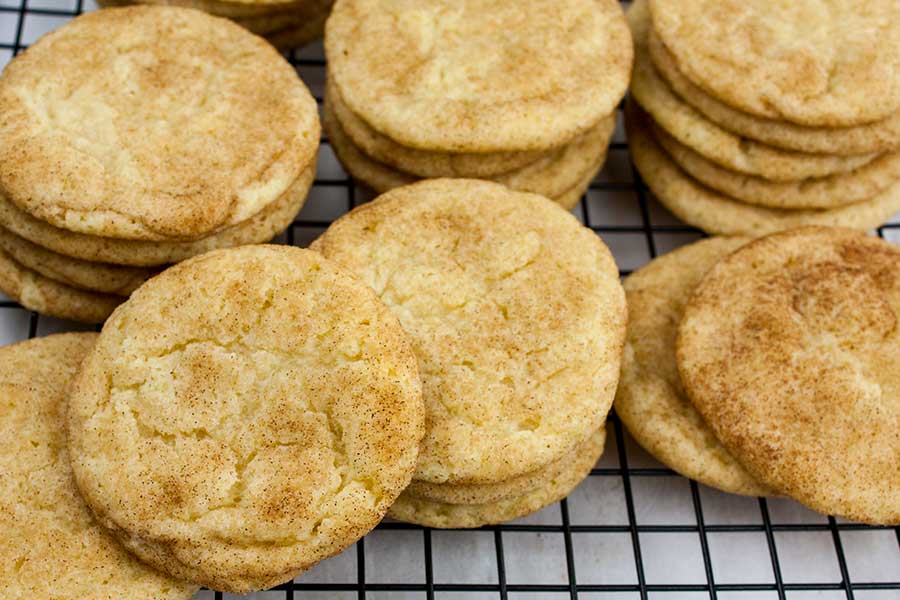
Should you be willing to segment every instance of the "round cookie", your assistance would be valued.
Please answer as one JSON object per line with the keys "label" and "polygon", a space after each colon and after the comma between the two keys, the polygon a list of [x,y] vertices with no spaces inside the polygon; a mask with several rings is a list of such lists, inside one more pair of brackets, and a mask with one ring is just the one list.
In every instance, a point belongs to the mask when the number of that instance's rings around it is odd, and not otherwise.
{"label": "round cookie", "polygon": [[603,452],[606,434],[605,427],[601,427],[574,451],[575,456],[557,473],[542,485],[529,491],[523,495],[504,499],[497,502],[481,504],[450,504],[418,498],[405,491],[391,507],[388,513],[390,517],[403,521],[434,528],[473,528],[509,521],[535,512],[564,498],[581,482],[587,477]]}
{"label": "round cookie", "polygon": [[28,241],[0,227],[0,248],[19,264],[48,278],[70,286],[96,292],[126,296],[159,271],[151,269],[127,267],[116,265],[83,261],[50,251]]}
{"label": "round cookie", "polygon": [[318,112],[315,101],[289,64],[268,43],[233,23],[196,10],[172,7],[134,6],[84,14],[42,38],[9,64],[0,78],[0,193],[19,208],[58,228],[90,235],[120,239],[177,241],[196,240],[249,219],[278,199],[313,161],[319,140]]}
{"label": "round cookie", "polygon": [[618,376],[626,316],[624,297],[614,260],[602,240],[559,206],[543,197],[509,190],[498,184],[476,180],[437,179],[397,188],[341,217],[310,247],[343,265],[369,285],[399,318],[413,342],[422,374],[427,420],[415,479],[431,483],[462,484],[502,482],[542,468],[573,450],[602,425],[611,404]]}
{"label": "round cookie", "polygon": [[614,405],[617,415],[637,442],[660,461],[679,473],[706,485],[732,493],[754,496],[771,495],[770,491],[755,480],[721,444],[685,395],[677,370],[675,351],[677,327],[691,293],[707,270],[719,260],[746,243],[750,239],[717,237],[696,242],[655,259],[629,276],[624,282],[629,310],[629,322],[620,381]]}
{"label": "round cookie", "polygon": [[139,267],[156,266],[174,263],[211,250],[235,246],[267,242],[291,224],[304,203],[315,176],[315,163],[305,170],[284,195],[261,212],[248,220],[199,240],[191,242],[154,242],[96,237],[56,228],[20,210],[0,194],[0,226],[5,227],[17,235],[52,251],[82,260]]}
{"label": "round cookie", "polygon": [[809,126],[840,127],[857,125],[886,118],[900,110],[900,19],[895,0],[845,0],[825,3],[814,0],[775,2],[763,0],[650,0],[653,27],[674,57],[681,72],[711,95],[742,111],[762,117],[787,121]]}
{"label": "round cookie", "polygon": [[88,323],[102,323],[125,298],[119,296],[87,291],[69,286],[30,270],[14,260],[8,253],[0,249],[0,290],[25,308],[43,314],[59,318]]}
{"label": "round cookie", "polygon": [[325,47],[330,77],[348,108],[380,133],[405,146],[423,150],[466,153],[541,150],[559,146],[594,127],[614,110],[627,89],[633,56],[629,32],[618,3],[613,0],[529,0],[512,4],[487,0],[425,0],[411,4],[402,0],[337,0],[326,27]]}
{"label": "round cookie", "polygon": [[679,169],[653,138],[644,120],[646,116],[637,114],[637,107],[630,104],[626,108],[626,125],[629,147],[635,165],[655,197],[678,218],[711,234],[756,236],[805,225],[833,225],[866,230],[881,226],[900,210],[900,181],[871,199],[846,206],[825,210],[787,210],[745,204],[701,185]]}
{"label": "round cookie", "polygon": [[559,149],[511,152],[475,153],[448,153],[409,148],[376,131],[346,106],[330,80],[326,83],[325,102],[339,123],[346,137],[364,153],[375,160],[396,170],[415,175],[421,178],[454,177],[488,178],[522,168],[547,155],[555,155]]}
{"label": "round cookie", "polygon": [[250,246],[212,252],[175,265],[143,286],[111,317],[73,386],[69,416],[71,458],[78,485],[100,521],[141,558],[165,572],[221,590],[241,592],[269,588],[349,546],[376,525],[411,478],[423,429],[423,407],[415,357],[398,321],[364,284],[316,253],[288,246]]}
{"label": "round cookie", "polygon": [[151,598],[161,600],[188,600],[198,586],[170,579],[138,561],[96,523],[80,495],[72,475],[66,447],[66,391],[82,360],[98,337],[92,333],[52,335],[0,348],[0,394],[4,408],[0,416],[0,530],[0,586],[8,598]]}
{"label": "round cookie", "polygon": [[[615,123],[614,117],[610,117],[595,128],[556,152],[527,165],[519,170],[496,176],[493,180],[513,189],[541,195],[556,200],[570,210],[583,193],[585,179],[589,183],[605,161],[608,147]],[[398,171],[371,158],[356,147],[346,134],[330,107],[326,105],[323,114],[323,122],[330,142],[339,160],[353,177],[379,193],[416,182],[421,178]]]}
{"label": "round cookie", "polygon": [[[483,484],[468,484],[454,485],[429,483],[413,480],[404,492],[406,497],[444,504],[494,504],[510,498],[523,496],[535,490],[552,486],[554,481],[572,469],[571,465],[579,460],[584,453],[583,447],[579,446],[561,458],[535,471],[499,483]],[[605,439],[605,425],[602,431]]]}
{"label": "round cookie", "polygon": [[709,187],[748,204],[788,209],[821,208],[835,208],[867,200],[876,196],[900,180],[900,151],[883,154],[869,163],[849,172],[792,182],[773,182],[758,177],[737,173],[718,166],[679,142],[655,124],[651,124],[654,137],[674,162],[689,175]]}
{"label": "round cookie", "polygon": [[876,154],[844,156],[791,152],[743,138],[715,124],[675,95],[656,71],[648,54],[647,43],[650,21],[646,2],[636,1],[627,13],[635,41],[635,63],[631,91],[633,97],[653,118],[667,132],[708,159],[728,169],[777,181],[792,181],[844,172],[857,168],[874,159]]}
{"label": "round cookie", "polygon": [[856,126],[839,128],[819,127],[808,127],[784,121],[759,117],[734,109],[709,95],[679,72],[674,59],[651,29],[649,36],[649,51],[654,67],[676,94],[710,120],[727,130],[772,146],[800,152],[847,155],[890,151],[900,148],[900,110],[880,121]]}
{"label": "round cookie", "polygon": [[678,368],[687,394],[721,441],[757,479],[818,511],[869,523],[900,524],[900,436],[900,249],[883,240],[846,229],[811,227],[775,234],[748,244],[713,267],[694,291],[679,327],[677,343]]}

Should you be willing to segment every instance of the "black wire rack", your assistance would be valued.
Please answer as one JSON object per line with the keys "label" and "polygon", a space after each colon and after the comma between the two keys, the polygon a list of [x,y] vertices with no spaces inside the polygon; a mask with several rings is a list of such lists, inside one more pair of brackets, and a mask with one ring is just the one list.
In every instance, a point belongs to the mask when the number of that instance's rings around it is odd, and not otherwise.
{"label": "black wire rack", "polygon": [[[582,599],[749,600],[900,600],[900,527],[869,527],[813,513],[787,500],[730,496],[685,479],[654,461],[629,439],[615,414],[610,414],[607,450],[588,478],[568,498],[529,517],[511,523],[469,531],[439,531],[387,520],[341,555],[272,590],[252,595],[260,599],[318,599],[381,598],[459,600],[502,599]],[[680,223],[655,202],[632,165],[620,126],[611,146],[608,162],[574,212],[612,248],[624,276],[661,253],[702,237],[701,232]],[[306,206],[280,241],[305,246],[336,218],[368,198],[339,167],[327,142],[323,139],[318,176]],[[45,32],[96,6],[83,0],[0,0],[0,63],[6,62]],[[75,328],[72,324],[39,316],[0,296],[0,344]],[[320,45],[287,56],[321,102],[325,68]],[[878,229],[878,235],[900,243],[900,218]],[[205,590],[197,598],[217,600],[234,596]]]}

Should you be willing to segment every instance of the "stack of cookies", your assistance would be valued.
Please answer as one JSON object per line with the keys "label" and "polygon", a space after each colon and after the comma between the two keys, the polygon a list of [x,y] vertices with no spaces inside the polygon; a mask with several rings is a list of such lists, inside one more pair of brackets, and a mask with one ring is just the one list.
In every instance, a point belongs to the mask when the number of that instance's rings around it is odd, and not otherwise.
{"label": "stack of cookies", "polygon": [[577,203],[604,162],[615,123],[614,110],[627,89],[633,54],[629,31],[619,4],[613,0],[529,0],[515,3],[480,0],[423,0],[415,3],[398,0],[338,0],[327,23],[325,47],[328,63],[324,126],[338,159],[355,179],[379,193],[424,178],[450,177],[491,179],[514,189],[547,196],[569,209]]}
{"label": "stack of cookies", "polygon": [[632,274],[625,282],[630,318],[620,386],[615,401],[616,412],[640,444],[679,473],[728,492],[751,495],[785,494],[820,512],[874,524],[900,524],[900,472],[897,468],[900,440],[900,248],[848,228],[806,227],[768,235],[755,241],[744,238],[709,238],[664,256]]}
{"label": "stack of cookies", "polygon": [[284,50],[302,47],[322,36],[324,25],[334,0],[98,0],[99,5],[105,7],[124,6],[138,4],[178,6],[199,9],[213,15],[228,18],[252,32],[265,38],[277,48]]}
{"label": "stack of cookies", "polygon": [[417,354],[425,401],[426,431],[412,483],[391,507],[389,515],[404,521],[440,528],[473,527],[510,520],[531,513],[566,496],[590,471],[604,449],[605,422],[617,384],[626,323],[625,299],[613,258],[601,239],[558,205],[544,197],[510,190],[494,182],[460,179],[435,179],[395,189],[337,220],[311,247],[367,282],[401,322]]}
{"label": "stack of cookies", "polygon": [[316,103],[291,66],[266,42],[230,22],[192,9],[165,7],[112,8],[84,15],[41,39],[9,64],[0,79],[0,290],[30,309],[58,317],[99,323],[139,285],[166,265],[215,248],[268,241],[290,224],[304,202],[314,176],[320,129]]}
{"label": "stack of cookies", "polygon": [[859,229],[877,228],[900,209],[900,15],[893,0],[863,0],[825,5],[809,0],[776,5],[728,0],[637,0],[628,13],[636,44],[631,104],[626,113],[629,144],[635,164],[655,196],[679,218],[710,233],[729,235],[757,235],[805,224],[839,225]]}

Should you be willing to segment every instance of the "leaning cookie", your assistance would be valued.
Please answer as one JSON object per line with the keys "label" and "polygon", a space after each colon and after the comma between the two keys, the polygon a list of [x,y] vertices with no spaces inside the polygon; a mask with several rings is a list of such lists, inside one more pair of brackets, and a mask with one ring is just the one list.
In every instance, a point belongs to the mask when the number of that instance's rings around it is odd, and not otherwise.
{"label": "leaning cookie", "polygon": [[624,282],[629,308],[629,323],[621,376],[614,405],[617,414],[636,441],[664,464],[681,474],[704,484],[732,493],[756,496],[770,495],[771,491],[756,481],[720,443],[685,394],[678,374],[675,356],[675,336],[684,308],[694,288],[708,269],[722,258],[746,243],[749,238],[710,238],[679,249],[654,260],[628,277]]}
{"label": "leaning cookie", "polygon": [[701,280],[686,306],[676,342],[678,371],[688,396],[722,443],[756,479],[820,512],[873,524],[900,524],[900,472],[897,461],[900,450],[900,248],[878,238],[843,228],[807,227],[774,234],[749,243],[717,263]]}
{"label": "leaning cookie", "polygon": [[392,518],[428,527],[439,528],[473,528],[510,521],[535,512],[564,498],[587,476],[602,454],[606,436],[606,427],[602,427],[573,452],[570,460],[550,474],[536,487],[519,496],[508,497],[495,502],[482,504],[452,504],[417,497],[405,491],[391,507],[388,514]]}
{"label": "leaning cookie", "polygon": [[151,598],[159,600],[185,600],[193,595],[198,586],[169,578],[137,560],[95,521],[78,490],[69,463],[65,424],[67,388],[98,336],[92,333],[54,335],[0,348],[0,398],[5,408],[0,414],[0,526],[0,587],[7,598]]}
{"label": "leaning cookie", "polygon": [[376,525],[411,478],[424,428],[421,388],[415,356],[399,323],[368,287],[317,253],[286,246],[248,246],[208,253],[172,267],[139,288],[108,322],[73,385],[69,413],[71,460],[79,487],[100,522],[138,556],[164,572],[220,590],[243,592],[275,586],[350,545]]}
{"label": "leaning cookie", "polygon": [[598,236],[549,199],[511,190],[493,182],[461,179],[434,179],[395,189],[337,220],[311,247],[344,266],[369,285],[399,318],[413,342],[422,373],[428,422],[415,477],[417,481],[446,485],[497,484],[542,469],[577,448],[605,422],[618,379],[626,318],[624,296],[613,257]]}

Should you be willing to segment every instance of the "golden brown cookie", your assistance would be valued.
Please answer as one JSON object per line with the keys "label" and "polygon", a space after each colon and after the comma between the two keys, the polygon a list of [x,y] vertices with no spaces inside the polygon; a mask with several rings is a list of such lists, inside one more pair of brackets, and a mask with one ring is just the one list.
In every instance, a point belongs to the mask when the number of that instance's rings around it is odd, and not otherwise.
{"label": "golden brown cookie", "polygon": [[56,228],[18,209],[0,194],[0,226],[4,227],[17,235],[52,251],[83,260],[139,267],[156,266],[174,263],[211,250],[249,244],[255,244],[267,242],[290,225],[303,205],[314,178],[316,168],[313,163],[284,195],[253,218],[194,242],[154,242],[135,240],[122,240],[91,236]]}
{"label": "golden brown cookie", "polygon": [[154,269],[129,267],[78,260],[43,248],[0,227],[0,248],[19,264],[45,277],[70,286],[90,291],[126,296],[159,271]]}
{"label": "golden brown cookie", "polygon": [[711,234],[756,236],[805,225],[818,225],[841,226],[865,230],[881,226],[900,210],[900,181],[871,199],[846,206],[824,210],[790,210],[756,206],[739,202],[721,193],[703,186],[680,169],[657,143],[636,106],[629,104],[626,108],[626,128],[631,155],[635,165],[655,197],[678,218]]}
{"label": "golden brown cookie", "polygon": [[675,60],[651,29],[649,37],[649,52],[656,70],[681,99],[723,128],[742,136],[781,148],[800,152],[848,155],[890,151],[900,149],[900,111],[882,120],[856,126],[836,128],[828,127],[809,127],[775,119],[760,117],[734,109],[710,95],[694,84],[678,70]]}
{"label": "golden brown cookie", "polygon": [[[491,179],[515,190],[538,194],[557,201],[567,209],[571,209],[577,202],[586,187],[585,182],[589,183],[605,161],[608,147],[615,123],[614,117],[610,116],[596,127],[564,147],[517,170],[496,176]],[[377,161],[360,150],[348,136],[327,103],[323,112],[323,122],[331,145],[340,162],[354,178],[379,193],[416,182],[421,178],[394,169]]]}
{"label": "golden brown cookie", "polygon": [[14,300],[27,309],[58,318],[89,323],[102,323],[124,299],[122,296],[93,292],[69,286],[44,276],[37,272],[27,268],[13,259],[8,253],[0,249],[0,291]]}
{"label": "golden brown cookie", "polygon": [[337,0],[326,27],[325,45],[330,78],[347,106],[374,129],[404,146],[424,150],[467,153],[542,150],[559,146],[594,127],[614,110],[627,88],[632,62],[632,43],[619,3],[612,0],[529,0],[511,3],[488,0],[424,0],[413,3],[402,0]]}
{"label": "golden brown cookie", "polygon": [[287,246],[250,246],[212,252],[176,265],[142,286],[109,320],[74,385],[69,408],[70,453],[77,483],[100,522],[141,558],[165,572],[221,590],[243,592],[275,586],[350,545],[376,525],[412,476],[423,431],[423,408],[416,359],[399,323],[368,287],[315,252]]}
{"label": "golden brown cookie", "polygon": [[677,62],[680,71],[709,94],[738,109],[758,116],[812,126],[842,127],[877,121],[895,114],[900,108],[900,11],[895,0],[858,0],[773,2],[765,0],[650,0],[654,28]]}
{"label": "golden brown cookie", "polygon": [[874,159],[875,153],[845,156],[791,152],[741,137],[715,124],[676,95],[655,70],[647,50],[647,40],[650,24],[647,2],[638,0],[630,8],[628,16],[635,40],[635,65],[631,90],[632,96],[653,119],[672,136],[713,162],[731,170],[776,181],[794,181],[812,177],[820,177],[855,169]]}
{"label": "golden brown cookie", "polygon": [[614,405],[616,413],[638,443],[664,464],[681,474],[704,484],[732,493],[756,496],[770,495],[770,491],[755,480],[721,444],[685,394],[678,374],[675,353],[677,327],[691,293],[707,270],[719,260],[746,243],[750,239],[716,237],[697,242],[655,259],[629,276],[624,282],[629,310],[629,323],[620,381]]}
{"label": "golden brown cookie", "polygon": [[19,208],[56,227],[75,232],[120,239],[178,241],[199,239],[254,217],[282,195],[314,160],[320,136],[316,103],[291,66],[269,44],[227,20],[186,8],[135,6],[87,13],[45,36],[9,64],[0,77],[0,193]]}
{"label": "golden brown cookie", "polygon": [[4,408],[0,414],[0,582],[6,598],[151,598],[161,600],[187,600],[198,586],[171,579],[143,564],[131,555],[95,521],[77,489],[69,463],[66,445],[66,391],[80,364],[96,340],[96,333],[52,335],[0,348],[0,395]]}
{"label": "golden brown cookie", "polygon": [[395,189],[337,220],[311,247],[339,263],[370,285],[400,320],[414,344],[423,380],[427,422],[415,480],[451,484],[498,483],[540,469],[572,451],[602,425],[613,398],[619,369],[626,317],[624,296],[612,256],[599,237],[556,204],[540,196],[512,191],[496,183],[459,179],[434,179]]}
{"label": "golden brown cookie", "polygon": [[433,528],[473,528],[509,521],[533,513],[562,499],[587,477],[603,452],[605,440],[605,427],[601,427],[573,452],[573,458],[541,485],[520,496],[509,497],[492,503],[478,504],[454,504],[438,502],[416,497],[405,491],[391,507],[388,513],[392,518]]}
{"label": "golden brown cookie", "polygon": [[900,524],[900,341],[900,248],[885,241],[846,229],[810,227],[775,234],[750,243],[716,264],[699,284],[686,307],[677,338],[678,369],[688,395],[718,437],[756,479],[818,511],[869,523]]}
{"label": "golden brown cookie", "polygon": [[867,200],[876,196],[900,180],[900,151],[884,154],[855,170],[824,177],[806,179],[794,182],[773,182],[762,178],[730,171],[706,159],[678,141],[656,125],[652,124],[654,138],[677,165],[689,175],[705,185],[735,199],[749,204],[787,209],[822,208],[835,208]]}

